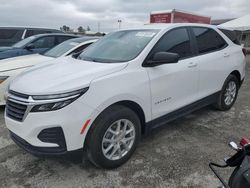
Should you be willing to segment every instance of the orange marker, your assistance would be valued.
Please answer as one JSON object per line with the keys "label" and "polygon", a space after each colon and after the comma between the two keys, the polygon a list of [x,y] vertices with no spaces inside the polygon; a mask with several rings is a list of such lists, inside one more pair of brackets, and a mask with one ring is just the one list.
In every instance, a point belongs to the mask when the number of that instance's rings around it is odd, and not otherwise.
{"label": "orange marker", "polygon": [[83,134],[89,123],[90,123],[91,119],[88,119],[83,126],[81,130],[80,134]]}

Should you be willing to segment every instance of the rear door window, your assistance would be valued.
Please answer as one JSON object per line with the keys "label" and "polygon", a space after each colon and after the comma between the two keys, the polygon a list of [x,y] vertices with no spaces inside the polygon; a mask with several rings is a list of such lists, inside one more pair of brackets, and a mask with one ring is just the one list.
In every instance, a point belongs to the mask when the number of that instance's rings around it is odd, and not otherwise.
{"label": "rear door window", "polygon": [[4,28],[0,29],[0,46],[10,46],[16,43],[21,40],[22,40],[23,32],[24,34],[24,29],[15,29],[9,28],[11,29],[7,28]]}
{"label": "rear door window", "polygon": [[33,30],[35,29],[31,30],[33,29],[28,29],[26,33],[25,38],[27,38],[27,37],[39,34],[49,33],[45,31],[47,30],[37,30],[39,29]]}
{"label": "rear door window", "polygon": [[26,33],[25,38],[27,38],[27,37],[39,34],[50,33],[60,33],[60,31],[47,29],[28,29]]}
{"label": "rear door window", "polygon": [[170,31],[163,36],[155,46],[152,51],[151,54],[152,54],[151,59],[153,55],[154,54],[158,52],[167,52],[176,53],[180,55],[180,59],[183,59],[189,57],[193,55],[191,48],[191,43],[189,37],[189,35],[186,28],[180,28]]}
{"label": "rear door window", "polygon": [[0,29],[0,39],[18,39],[20,40],[24,31],[23,29]]}
{"label": "rear door window", "polygon": [[57,39],[56,44],[59,44],[65,41],[73,38],[74,37],[68,36],[57,36]]}
{"label": "rear door window", "polygon": [[228,45],[227,44],[223,38],[214,30],[209,28],[195,27],[194,26],[193,30],[197,43],[198,52],[199,54],[203,54],[212,52],[223,49],[224,48]]}

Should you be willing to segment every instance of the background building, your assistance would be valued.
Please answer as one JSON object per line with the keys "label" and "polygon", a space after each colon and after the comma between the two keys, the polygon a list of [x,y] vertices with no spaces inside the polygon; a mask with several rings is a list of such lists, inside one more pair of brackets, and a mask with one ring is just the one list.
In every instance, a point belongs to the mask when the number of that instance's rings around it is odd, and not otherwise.
{"label": "background building", "polygon": [[219,25],[230,21],[236,19],[234,18],[229,18],[227,19],[220,19],[212,20],[211,23],[213,25]]}
{"label": "background building", "polygon": [[211,22],[211,17],[197,14],[195,13],[179,10],[176,9],[172,9],[170,10],[154,11],[150,13],[150,23],[199,23],[210,24]]}

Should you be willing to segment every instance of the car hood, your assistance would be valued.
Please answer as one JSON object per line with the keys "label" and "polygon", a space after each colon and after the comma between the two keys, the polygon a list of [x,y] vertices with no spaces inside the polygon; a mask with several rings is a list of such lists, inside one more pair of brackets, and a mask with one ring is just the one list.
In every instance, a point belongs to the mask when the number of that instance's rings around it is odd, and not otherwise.
{"label": "car hood", "polygon": [[12,47],[0,47],[0,52],[6,51],[8,50],[15,49]]}
{"label": "car hood", "polygon": [[3,72],[10,71],[23,68],[27,68],[42,62],[53,60],[55,58],[45,56],[38,54],[34,54],[30,55],[20,56],[17,57],[0,60],[0,72]]}
{"label": "car hood", "polygon": [[35,65],[32,69],[20,75],[10,84],[10,89],[20,93],[31,95],[38,95],[55,94],[67,92],[77,90],[89,86],[91,81],[97,78],[119,71],[126,67],[127,63],[102,63],[92,62],[74,59],[71,57],[64,57],[62,58],[58,58],[54,60],[49,63],[45,63],[43,66],[39,65],[37,69]]}

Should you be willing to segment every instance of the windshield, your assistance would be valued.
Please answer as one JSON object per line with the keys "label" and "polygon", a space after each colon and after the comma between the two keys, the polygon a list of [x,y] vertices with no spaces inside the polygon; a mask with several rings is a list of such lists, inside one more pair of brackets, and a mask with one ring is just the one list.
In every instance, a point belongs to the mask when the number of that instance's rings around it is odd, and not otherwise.
{"label": "windshield", "polygon": [[27,38],[26,38],[14,44],[13,47],[20,48],[24,47],[24,46],[34,40],[36,37],[32,36]]}
{"label": "windshield", "polygon": [[158,30],[130,30],[128,31],[120,31],[108,34],[107,36],[102,39],[101,39],[92,45],[83,52],[79,57],[79,59],[90,61],[105,63],[124,62],[129,61],[133,59],[138,56],[145,47],[158,32]]}
{"label": "windshield", "polygon": [[56,46],[50,50],[43,54],[43,55],[51,57],[55,57],[56,58],[62,56],[62,55],[70,50],[76,46],[80,44],[78,42],[74,42],[69,40],[67,41],[66,41]]}

